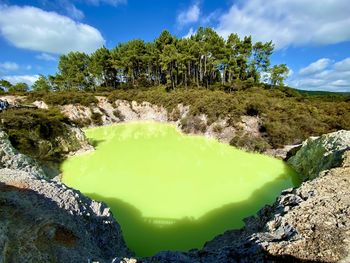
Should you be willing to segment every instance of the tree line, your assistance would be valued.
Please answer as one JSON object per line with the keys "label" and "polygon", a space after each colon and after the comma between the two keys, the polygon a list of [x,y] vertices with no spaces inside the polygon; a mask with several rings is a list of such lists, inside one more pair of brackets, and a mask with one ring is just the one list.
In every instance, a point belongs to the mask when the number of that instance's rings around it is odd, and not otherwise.
{"label": "tree line", "polygon": [[[212,85],[221,85],[231,87],[238,83],[246,82],[253,85],[263,82],[268,82],[272,85],[282,85],[288,74],[288,67],[284,64],[271,66],[270,59],[274,46],[272,42],[259,42],[253,43],[252,36],[247,36],[242,39],[236,34],[229,35],[227,39],[222,38],[212,28],[199,28],[195,34],[188,38],[177,38],[165,30],[152,42],[147,42],[138,39],[118,44],[114,49],[100,48],[90,55],[82,52],[73,52],[60,56],[58,67],[58,72],[54,75],[45,76],[41,75],[32,88],[36,91],[56,91],[79,90],[93,91],[99,88],[105,88],[116,89],[120,87],[147,87],[165,85],[170,89],[194,87],[208,87]],[[22,91],[26,88],[23,84],[12,85],[5,82],[7,90]]]}

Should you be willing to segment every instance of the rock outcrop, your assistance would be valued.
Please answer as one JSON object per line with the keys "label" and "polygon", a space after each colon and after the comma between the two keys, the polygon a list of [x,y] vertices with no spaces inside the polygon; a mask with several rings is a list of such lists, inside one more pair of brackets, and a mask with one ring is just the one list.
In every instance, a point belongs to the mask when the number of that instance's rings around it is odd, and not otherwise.
{"label": "rock outcrop", "polygon": [[7,135],[4,131],[0,131],[0,168],[7,168],[19,171],[24,171],[29,173],[39,178],[44,178],[46,175],[42,168],[36,161],[29,157],[18,152],[12,145]]}
{"label": "rock outcrop", "polygon": [[126,122],[131,121],[146,121],[151,120],[161,122],[168,122],[168,114],[166,109],[162,107],[146,102],[138,103],[135,101],[130,102],[121,100],[117,100],[114,104],[117,111],[119,111],[121,120]]}
{"label": "rock outcrop", "polygon": [[[59,163],[47,162],[39,162],[30,157],[21,153],[16,149],[12,145],[7,134],[3,131],[0,130],[0,168],[7,168],[15,170],[27,172],[39,178],[52,178],[60,174]],[[81,129],[65,124],[65,131],[62,136],[58,136],[51,140],[39,140],[38,143],[39,152],[42,154],[47,154],[53,152],[55,152],[65,156],[71,155],[79,151],[87,151],[93,149],[93,148],[86,139],[85,135]]]}
{"label": "rock outcrop", "polygon": [[219,119],[210,124],[207,116],[203,114],[196,116],[190,116],[190,107],[179,104],[170,111],[163,107],[146,102],[139,103],[135,101],[117,100],[111,103],[106,97],[100,96],[96,96],[98,103],[89,107],[78,105],[67,105],[61,106],[61,110],[70,120],[77,121],[84,123],[89,123],[94,126],[93,114],[99,114],[101,117],[102,125],[109,125],[115,123],[137,121],[152,121],[172,123],[185,133],[203,135],[211,138],[215,138],[225,143],[229,143],[239,130],[242,136],[247,135],[253,138],[261,136],[259,131],[260,121],[259,117],[249,116],[242,116],[241,121],[234,126],[229,123],[228,119]]}
{"label": "rock outcrop", "polygon": [[304,180],[312,179],[318,176],[321,171],[329,169],[334,167],[338,167],[343,161],[343,156],[345,152],[350,150],[350,131],[341,130],[341,131],[323,135],[320,137],[312,137],[305,141],[302,145],[301,149],[292,157],[287,161],[301,176],[302,174]]}
{"label": "rock outcrop", "polygon": [[102,203],[97,202],[85,197],[75,190],[71,189],[60,183],[37,178],[25,172],[6,169],[0,169],[0,263],[23,262],[70,262],[74,263],[89,262],[111,262],[117,255],[130,256],[130,253],[126,246],[119,226],[115,221],[107,207]]}
{"label": "rock outcrop", "polygon": [[79,128],[70,126],[71,125],[66,125],[66,132],[64,136],[60,136],[56,138],[56,141],[60,148],[60,152],[61,152],[67,155],[72,154],[75,152],[80,151],[87,151],[92,149],[92,147],[89,143],[86,137],[84,132]]}

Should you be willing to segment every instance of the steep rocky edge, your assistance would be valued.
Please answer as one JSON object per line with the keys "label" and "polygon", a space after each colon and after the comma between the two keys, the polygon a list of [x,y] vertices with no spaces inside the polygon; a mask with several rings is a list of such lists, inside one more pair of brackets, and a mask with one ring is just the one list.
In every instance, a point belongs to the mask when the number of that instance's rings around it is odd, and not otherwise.
{"label": "steep rocky edge", "polygon": [[[9,139],[9,137],[5,132],[0,130],[0,168],[7,168],[17,170],[25,171],[34,175],[37,177],[45,178],[53,178],[60,174],[59,166],[60,164],[56,162],[40,161],[23,154],[13,147]],[[93,148],[89,143],[81,129],[65,124],[63,124],[65,128],[63,134],[50,140],[38,140],[38,149],[41,154],[46,154],[49,152],[53,152],[61,154],[63,156],[68,156],[80,151],[87,151]]]}
{"label": "steep rocky edge", "polygon": [[[284,190],[272,206],[266,206],[258,212],[256,216],[249,217],[245,221],[245,227],[239,230],[230,230],[208,242],[204,245],[203,249],[190,251],[186,253],[178,252],[161,252],[152,257],[136,260],[139,262],[259,262],[350,262],[350,194],[349,190],[350,184],[350,141],[346,138],[350,135],[350,131],[340,131],[306,141],[295,157],[290,159],[291,164],[309,174],[319,171],[317,178],[305,182],[298,188]],[[299,157],[301,161],[306,154],[310,163],[296,162]],[[326,156],[336,156],[334,159]],[[114,262],[123,260],[119,259]]]}
{"label": "steep rocky edge", "polygon": [[[43,152],[47,151],[46,149],[54,150],[60,153],[64,157],[76,154],[80,152],[84,152],[92,150],[94,148],[89,143],[84,133],[80,128],[74,127],[70,125],[65,124],[66,129],[64,134],[55,138],[54,142],[46,141],[41,145],[45,145],[43,148]],[[40,165],[44,171],[45,175],[49,178],[53,178],[60,175],[61,172],[59,167],[61,163],[53,162],[42,162],[38,165]]]}
{"label": "steep rocky edge", "polygon": [[[244,140],[243,144],[238,146],[249,150],[258,151],[265,150],[266,142],[262,139],[263,133],[261,129],[262,122],[260,117],[244,115],[235,123],[230,123],[229,118],[219,119],[211,123],[205,113],[194,117],[190,113],[190,107],[180,104],[170,111],[161,106],[154,105],[147,102],[138,103],[134,101],[117,100],[111,103],[106,97],[100,96],[96,96],[98,103],[89,107],[80,105],[68,105],[60,106],[61,111],[71,120],[83,123],[91,123],[91,126],[96,126],[94,118],[95,115],[102,116],[98,125],[109,125],[115,123],[135,121],[146,121],[151,120],[161,122],[173,123],[181,131],[188,134],[197,134],[212,138],[215,138],[224,143],[231,143],[233,139]],[[293,144],[280,149],[266,149],[265,154],[284,159],[287,153],[290,149],[295,147]],[[44,109],[48,106],[42,103],[35,101],[36,105],[41,105]]]}
{"label": "steep rocky edge", "polygon": [[29,157],[25,155],[20,153],[12,146],[7,134],[0,130],[0,168],[7,168],[15,170],[24,171],[29,173],[36,177],[41,178],[47,177],[45,173],[41,166],[36,161]]}
{"label": "steep rocky edge", "polygon": [[[135,101],[120,100],[110,101],[106,96],[95,96],[98,102],[89,106],[85,106],[78,104],[71,104],[59,106],[61,112],[73,121],[89,127],[104,125],[110,125],[116,123],[136,121],[147,121],[151,120],[159,122],[165,122],[175,124],[180,131],[189,134],[195,134],[217,139],[222,142],[232,144],[249,151],[258,151],[278,158],[285,159],[289,151],[300,145],[290,145],[277,149],[270,149],[266,142],[263,138],[264,134],[262,127],[262,119],[258,116],[254,116],[242,115],[240,119],[233,123],[229,118],[219,118],[213,122],[204,114],[194,116],[190,114],[190,107],[182,104],[179,104],[170,111],[164,107],[145,102],[139,103]],[[24,96],[3,96],[2,98],[8,100],[11,104],[18,105],[26,101]],[[47,109],[50,107],[43,101],[35,101],[31,104],[42,109]]]}
{"label": "steep rocky edge", "polygon": [[[207,118],[204,114],[196,117],[189,117],[189,106],[184,106],[180,104],[171,112],[169,112],[163,107],[151,104],[147,102],[139,103],[135,101],[116,100],[114,103],[110,103],[106,97],[101,96],[97,96],[98,101],[97,105],[93,105],[89,107],[78,105],[65,105],[60,107],[62,112],[73,121],[91,122],[91,126],[94,126],[93,116],[94,112],[101,115],[102,125],[109,125],[115,123],[137,121],[147,121],[151,120],[159,122],[169,122],[174,124],[179,128],[186,133],[200,134],[205,136],[218,138],[220,140],[227,143],[231,140],[235,133],[235,129],[228,124],[226,120],[218,120],[210,125],[209,126]],[[249,116],[245,116],[244,120],[249,122],[254,122],[257,127],[259,121],[256,117],[254,120],[249,120]],[[244,123],[241,124],[243,127]]]}
{"label": "steep rocky edge", "polygon": [[111,214],[109,210],[103,203],[97,202],[85,197],[78,191],[68,188],[62,183],[36,178],[34,175],[16,170],[0,169],[0,263],[23,262],[74,262],[78,263],[95,261],[102,262],[110,262],[117,255],[130,255],[122,236],[120,227]]}

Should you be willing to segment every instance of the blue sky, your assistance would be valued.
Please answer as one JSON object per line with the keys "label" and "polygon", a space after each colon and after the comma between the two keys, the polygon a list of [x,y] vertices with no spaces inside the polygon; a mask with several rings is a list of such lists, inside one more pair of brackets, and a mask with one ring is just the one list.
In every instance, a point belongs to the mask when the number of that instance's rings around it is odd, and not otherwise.
{"label": "blue sky", "polygon": [[152,42],[164,28],[179,37],[184,37],[196,31],[199,26],[209,26],[214,28],[224,37],[233,32],[242,36],[251,34],[256,41],[273,41],[277,47],[271,61],[275,64],[286,63],[292,71],[287,81],[289,85],[302,89],[338,91],[350,91],[350,5],[348,0],[225,0],[218,1],[202,0],[150,0],[146,1],[134,0],[20,0],[16,1],[0,0],[0,78],[4,78],[12,82],[24,81],[30,84],[41,74],[52,74],[56,72],[59,55],[72,51],[92,52],[102,45],[112,48],[118,43],[137,38]]}

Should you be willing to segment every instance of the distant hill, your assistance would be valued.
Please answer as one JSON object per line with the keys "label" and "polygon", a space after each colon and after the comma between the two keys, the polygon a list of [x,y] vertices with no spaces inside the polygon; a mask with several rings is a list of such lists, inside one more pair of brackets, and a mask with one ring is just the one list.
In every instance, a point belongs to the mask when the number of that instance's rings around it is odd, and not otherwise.
{"label": "distant hill", "polygon": [[300,93],[305,95],[316,96],[325,96],[323,95],[330,96],[328,95],[343,96],[341,95],[349,96],[350,94],[350,92],[339,92],[321,91],[315,91],[307,90],[293,89]]}

